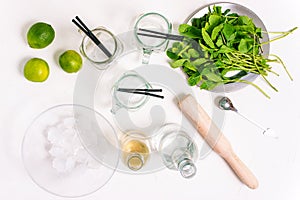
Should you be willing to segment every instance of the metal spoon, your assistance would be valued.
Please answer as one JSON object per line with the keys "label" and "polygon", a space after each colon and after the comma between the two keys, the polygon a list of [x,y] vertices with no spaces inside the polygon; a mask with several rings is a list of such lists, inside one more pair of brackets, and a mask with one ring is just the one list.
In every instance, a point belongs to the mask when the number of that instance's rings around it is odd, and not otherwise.
{"label": "metal spoon", "polygon": [[220,109],[224,110],[228,110],[236,112],[238,114],[242,117],[262,130],[263,130],[263,134],[270,137],[277,138],[278,138],[277,134],[270,128],[265,128],[263,127],[259,124],[251,120],[240,113],[238,111],[234,106],[231,100],[227,97],[223,97],[219,100],[218,104]]}

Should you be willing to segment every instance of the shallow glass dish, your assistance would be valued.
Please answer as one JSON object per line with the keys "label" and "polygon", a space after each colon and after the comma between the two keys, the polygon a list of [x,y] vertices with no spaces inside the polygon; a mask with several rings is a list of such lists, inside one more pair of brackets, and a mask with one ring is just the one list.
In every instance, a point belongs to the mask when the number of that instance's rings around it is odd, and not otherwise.
{"label": "shallow glass dish", "polygon": [[119,161],[119,151],[118,140],[114,129],[108,121],[99,113],[87,107],[79,105],[59,105],[46,110],[36,117],[27,130],[23,140],[22,151],[22,156],[25,167],[29,175],[36,184],[45,190],[55,195],[65,197],[78,197],[86,195],[96,191],[107,183],[114,173]]}
{"label": "shallow glass dish", "polygon": [[[183,23],[190,24],[191,24],[192,17],[193,18],[197,18],[201,17],[208,12],[208,7],[213,7],[214,5],[219,6],[221,6],[223,11],[224,11],[229,8],[231,13],[236,13],[243,16],[247,16],[253,19],[253,21],[256,26],[261,28],[263,32],[263,36],[261,41],[262,43],[268,41],[269,41],[269,35],[267,34],[267,30],[263,22],[262,21],[253,11],[246,7],[242,5],[236,3],[224,2],[217,2],[205,5],[198,8],[194,11],[187,17]],[[230,84],[225,84],[217,87],[212,90],[214,92],[232,92],[243,88],[249,84],[243,83],[228,83]],[[246,80],[250,82],[254,81],[259,75],[251,73],[249,73],[249,74],[243,77],[242,80]],[[262,46],[262,54],[266,57],[268,57],[270,49],[270,44],[266,44]]]}

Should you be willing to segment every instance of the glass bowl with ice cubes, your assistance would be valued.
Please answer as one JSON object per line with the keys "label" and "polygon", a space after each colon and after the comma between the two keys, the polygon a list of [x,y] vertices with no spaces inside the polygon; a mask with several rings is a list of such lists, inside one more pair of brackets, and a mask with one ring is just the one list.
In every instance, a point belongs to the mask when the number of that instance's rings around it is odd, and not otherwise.
{"label": "glass bowl with ice cubes", "polygon": [[38,116],[34,120],[28,128],[23,139],[22,150],[22,156],[24,165],[29,175],[36,184],[47,191],[58,196],[67,197],[78,197],[86,195],[96,191],[106,184],[110,179],[114,173],[118,164],[120,152],[118,139],[115,130],[108,120],[101,114],[85,106],[68,104],[70,105],[61,105],[53,107],[43,112]]}

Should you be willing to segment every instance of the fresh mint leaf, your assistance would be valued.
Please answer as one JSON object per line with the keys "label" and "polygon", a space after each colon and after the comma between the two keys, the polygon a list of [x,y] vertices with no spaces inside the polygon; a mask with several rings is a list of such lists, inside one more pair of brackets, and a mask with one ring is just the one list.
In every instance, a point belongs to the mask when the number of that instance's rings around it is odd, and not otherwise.
{"label": "fresh mint leaf", "polygon": [[213,72],[206,72],[205,75],[202,71],[203,77],[204,75],[207,79],[208,80],[215,82],[222,82],[222,79],[220,74],[217,74]]}
{"label": "fresh mint leaf", "polygon": [[191,58],[198,58],[200,56],[199,52],[194,49],[193,50],[192,48],[188,50],[188,54],[189,54]]}
{"label": "fresh mint leaf", "polygon": [[207,62],[208,60],[204,58],[199,58],[193,61],[192,62],[193,65],[198,67]]}
{"label": "fresh mint leaf", "polygon": [[184,62],[183,66],[186,68],[187,68],[192,71],[197,72],[197,68],[189,61],[185,61],[187,62]]}
{"label": "fresh mint leaf", "polygon": [[201,80],[202,79],[200,74],[198,73],[196,73],[194,74],[188,78],[188,83],[190,86],[194,86],[198,84]]}
{"label": "fresh mint leaf", "polygon": [[236,31],[234,26],[230,24],[226,23],[225,22],[222,32],[227,40],[231,37],[232,33],[233,35],[235,31]]}
{"label": "fresh mint leaf", "polygon": [[173,62],[171,62],[171,67],[174,68],[182,67],[187,60],[188,59],[180,59],[178,60],[177,60]]}
{"label": "fresh mint leaf", "polygon": [[205,80],[205,82],[204,80],[200,86],[200,89],[211,90],[215,88],[219,83],[217,83],[207,80]]}
{"label": "fresh mint leaf", "polygon": [[215,46],[212,40],[209,35],[203,27],[202,29],[202,35],[203,39],[207,45],[211,48],[215,48]]}
{"label": "fresh mint leaf", "polygon": [[223,24],[221,24],[217,26],[213,29],[211,36],[211,38],[213,41],[216,40],[216,39],[220,32],[223,28]]}
{"label": "fresh mint leaf", "polygon": [[258,38],[262,38],[262,29],[260,28],[256,28],[255,31],[256,35],[260,37]]}
{"label": "fresh mint leaf", "polygon": [[211,15],[209,18],[209,25],[214,27],[218,25],[221,21],[221,17],[217,15]]}
{"label": "fresh mint leaf", "polygon": [[201,30],[193,26],[186,24],[182,24],[180,25],[178,30],[181,35],[191,38],[200,38],[201,36]]}
{"label": "fresh mint leaf", "polygon": [[249,43],[246,39],[241,39],[239,44],[238,46],[238,50],[242,53],[246,53],[251,49],[252,45],[250,44]]}
{"label": "fresh mint leaf", "polygon": [[221,17],[222,13],[222,7],[220,6],[214,6],[213,9],[214,12],[212,13],[215,14],[220,15]]}
{"label": "fresh mint leaf", "polygon": [[230,11],[230,9],[226,9],[223,13],[223,16],[226,16]]}
{"label": "fresh mint leaf", "polygon": [[247,32],[249,36],[249,32],[250,33],[254,33],[254,32],[255,27],[254,26],[244,25],[239,25],[235,26],[236,31],[240,31]]}
{"label": "fresh mint leaf", "polygon": [[175,53],[173,52],[171,48],[169,49],[168,49],[166,53],[169,58],[173,60],[176,60],[180,57]]}
{"label": "fresh mint leaf", "polygon": [[228,53],[234,51],[234,50],[230,48],[225,45],[222,45],[220,49],[219,48],[218,53]]}
{"label": "fresh mint leaf", "polygon": [[219,47],[223,45],[223,43],[224,45],[223,40],[221,35],[219,35],[216,43],[217,47]]}

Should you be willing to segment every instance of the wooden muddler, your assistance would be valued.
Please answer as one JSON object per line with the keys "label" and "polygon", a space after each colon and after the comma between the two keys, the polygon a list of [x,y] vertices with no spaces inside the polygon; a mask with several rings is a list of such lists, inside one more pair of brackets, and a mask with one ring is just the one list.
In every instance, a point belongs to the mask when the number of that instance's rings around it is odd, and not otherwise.
{"label": "wooden muddler", "polygon": [[229,142],[205,111],[198,103],[194,97],[190,95],[186,95],[179,103],[179,107],[185,115],[193,124],[199,133],[217,154],[219,154],[229,165],[242,182],[250,188],[254,189],[258,187],[258,182],[256,178],[253,174],[247,167],[238,157],[234,152]]}

